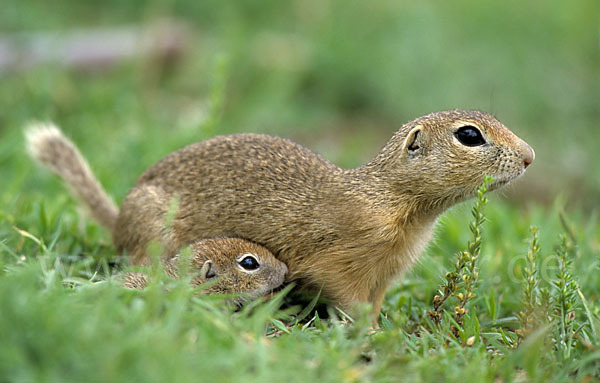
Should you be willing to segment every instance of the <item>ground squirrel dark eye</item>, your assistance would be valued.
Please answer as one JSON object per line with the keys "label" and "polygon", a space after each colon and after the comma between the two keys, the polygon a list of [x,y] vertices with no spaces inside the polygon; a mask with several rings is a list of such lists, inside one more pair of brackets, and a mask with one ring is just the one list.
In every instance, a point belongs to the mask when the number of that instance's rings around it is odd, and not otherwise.
{"label": "ground squirrel dark eye", "polygon": [[463,145],[471,147],[478,146],[485,144],[485,140],[479,130],[473,126],[463,126],[458,129],[455,133],[456,138],[460,141]]}
{"label": "ground squirrel dark eye", "polygon": [[238,262],[240,266],[246,270],[255,270],[259,268],[259,264],[257,260],[254,257],[250,256],[246,256]]}

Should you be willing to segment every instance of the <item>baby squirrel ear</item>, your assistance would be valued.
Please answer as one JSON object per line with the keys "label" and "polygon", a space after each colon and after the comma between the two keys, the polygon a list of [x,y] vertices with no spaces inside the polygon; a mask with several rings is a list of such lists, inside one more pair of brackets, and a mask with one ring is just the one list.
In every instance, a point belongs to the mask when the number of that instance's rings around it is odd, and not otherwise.
{"label": "baby squirrel ear", "polygon": [[213,278],[216,277],[216,274],[211,260],[206,260],[208,261],[205,261],[201,268],[200,273],[199,273],[201,278],[205,280],[208,280]]}
{"label": "baby squirrel ear", "polygon": [[403,144],[403,153],[406,153],[409,157],[413,157],[423,152],[424,147],[425,143],[425,139],[423,131],[423,127],[420,125],[416,125],[408,134]]}

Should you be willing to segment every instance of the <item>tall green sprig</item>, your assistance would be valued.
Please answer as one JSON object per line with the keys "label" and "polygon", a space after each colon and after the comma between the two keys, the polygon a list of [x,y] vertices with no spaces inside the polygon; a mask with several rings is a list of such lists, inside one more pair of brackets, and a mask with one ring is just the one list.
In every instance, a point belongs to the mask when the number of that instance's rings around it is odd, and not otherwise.
{"label": "tall green sprig", "polygon": [[[577,320],[576,312],[579,307],[579,296],[583,300],[583,295],[579,290],[578,282],[571,272],[572,262],[572,256],[575,252],[574,236],[560,235],[560,242],[553,255],[558,263],[557,273],[551,281],[549,288],[541,287],[537,269],[539,251],[538,236],[538,231],[535,227],[531,229],[532,237],[529,244],[529,248],[523,273],[524,277],[522,308],[518,315],[521,322],[521,329],[517,331],[522,340],[547,323],[551,323],[553,331],[548,334],[547,341],[553,345],[555,358],[562,362],[568,361],[575,356],[576,347],[581,344],[581,338],[578,334],[582,335],[586,340],[590,338],[581,332],[586,325],[585,321]],[[595,333],[594,322],[590,320],[590,330]],[[593,316],[588,315],[588,319]]]}
{"label": "tall green sprig", "polygon": [[557,246],[555,254],[559,262],[557,278],[552,281],[552,285],[556,292],[556,295],[553,307],[554,311],[554,316],[558,323],[557,331],[555,337],[556,347],[565,361],[570,358],[573,347],[575,343],[575,334],[577,330],[575,328],[575,311],[578,304],[577,291],[579,287],[577,282],[571,274],[570,269],[572,261],[569,256],[569,248],[566,235],[561,235],[560,244]]}
{"label": "tall green sprig", "polygon": [[[443,306],[447,299],[453,296],[457,298],[457,302],[454,308],[453,318],[459,326],[462,326],[464,317],[468,312],[467,303],[475,297],[475,289],[479,275],[477,266],[477,262],[480,252],[482,240],[482,231],[485,220],[484,209],[488,201],[486,194],[488,190],[488,186],[494,179],[487,176],[484,177],[482,186],[477,191],[477,199],[472,211],[473,219],[469,226],[472,236],[471,240],[467,242],[467,250],[457,253],[454,271],[446,272],[444,285],[440,286],[439,293],[433,297],[433,310],[429,310],[429,316],[436,324],[440,324],[443,316]],[[455,327],[452,328],[454,335],[458,336],[459,329]]]}
{"label": "tall green sprig", "polygon": [[518,314],[521,324],[521,334],[528,334],[533,328],[535,321],[535,314],[540,308],[538,271],[537,270],[537,259],[540,249],[538,235],[540,230],[534,226],[530,228],[531,238],[529,242],[529,248],[526,257],[526,264],[523,270],[523,275],[525,282],[522,301],[523,308]]}

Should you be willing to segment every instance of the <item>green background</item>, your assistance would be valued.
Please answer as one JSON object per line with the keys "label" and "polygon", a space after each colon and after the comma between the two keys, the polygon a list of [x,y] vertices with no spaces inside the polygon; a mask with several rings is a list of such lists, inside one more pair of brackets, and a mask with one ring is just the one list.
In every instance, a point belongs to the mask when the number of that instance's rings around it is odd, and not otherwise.
{"label": "green background", "polygon": [[[578,303],[577,318],[591,335],[588,322],[598,323],[600,288],[600,229],[596,221],[600,197],[600,81],[599,2],[595,1],[354,1],[331,0],[257,1],[32,1],[4,0],[0,6],[0,41],[18,53],[36,41],[60,41],[92,30],[145,31],[160,37],[161,25],[181,28],[183,53],[176,61],[146,55],[118,61],[103,67],[65,67],[56,61],[37,63],[28,58],[0,70],[0,311],[0,376],[17,381],[100,380],[146,381],[219,379],[225,381],[418,381],[579,380],[600,374],[598,365],[588,369],[590,360],[599,360],[597,338],[589,348],[580,343],[574,356],[562,360],[548,344],[533,336],[516,348],[494,339],[497,320],[514,321],[521,304],[522,274],[530,225],[540,226],[541,257],[540,278],[546,286],[557,272],[551,257],[560,233],[570,230],[575,244],[573,271],[590,306],[591,318]],[[478,109],[491,113],[536,150],[536,159],[522,178],[494,196],[488,207],[480,267],[480,281],[472,312],[488,333],[473,347],[427,331],[427,310],[445,272],[453,267],[453,254],[464,247],[467,240],[470,202],[451,210],[441,220],[434,240],[421,260],[389,293],[383,309],[390,322],[384,331],[373,336],[361,326],[316,323],[275,339],[264,337],[265,323],[280,315],[273,307],[242,315],[215,309],[219,303],[195,298],[181,286],[167,293],[158,287],[144,294],[87,282],[104,278],[89,271],[114,253],[108,232],[90,220],[57,178],[32,163],[24,150],[23,127],[32,120],[54,120],[79,146],[108,192],[120,203],[142,170],[175,149],[212,136],[237,132],[261,132],[291,138],[344,167],[358,166],[371,158],[403,123],[427,113],[451,108]],[[57,260],[70,271],[62,274],[45,263]],[[26,230],[44,246],[18,232]]]}

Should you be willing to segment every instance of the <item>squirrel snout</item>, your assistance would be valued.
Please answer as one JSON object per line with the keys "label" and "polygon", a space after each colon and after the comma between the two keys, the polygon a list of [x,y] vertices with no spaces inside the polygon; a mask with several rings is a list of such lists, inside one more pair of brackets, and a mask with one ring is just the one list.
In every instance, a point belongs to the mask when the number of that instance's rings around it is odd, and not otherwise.
{"label": "squirrel snout", "polygon": [[519,145],[519,147],[522,153],[524,163],[524,167],[526,168],[534,161],[535,157],[535,153],[532,147],[522,140]]}

